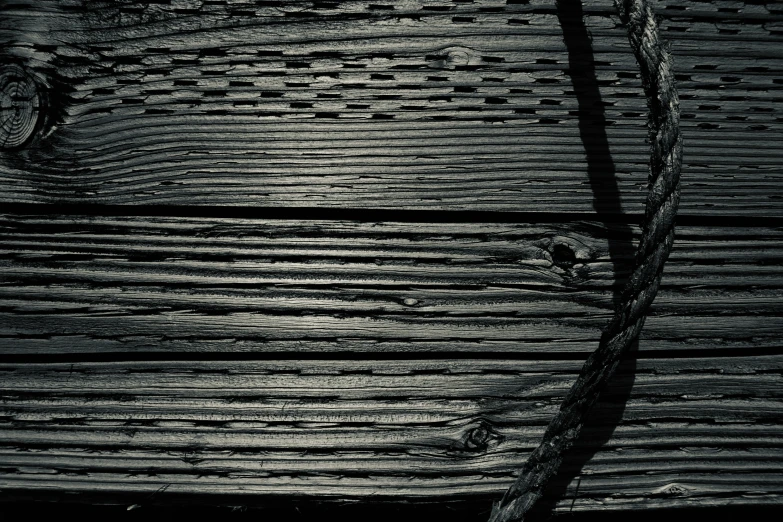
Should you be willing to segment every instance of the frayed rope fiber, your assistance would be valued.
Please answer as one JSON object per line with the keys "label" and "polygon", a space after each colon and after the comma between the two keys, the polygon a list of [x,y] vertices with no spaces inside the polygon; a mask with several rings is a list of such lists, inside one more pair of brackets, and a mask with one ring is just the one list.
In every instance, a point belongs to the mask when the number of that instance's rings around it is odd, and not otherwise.
{"label": "frayed rope fiber", "polygon": [[671,58],[659,36],[658,26],[649,0],[614,0],[621,20],[627,27],[629,40],[638,64],[649,110],[649,136],[651,155],[645,218],[633,272],[622,292],[620,302],[609,324],[602,333],[598,349],[589,356],[576,380],[547,429],[540,444],[528,458],[515,482],[494,507],[489,522],[520,521],[541,496],[549,480],[557,471],[563,459],[563,454],[578,438],[589,411],[613,374],[622,356],[638,337],[644,323],[646,314],[658,290],[664,266],[672,247],[674,235],[674,222],[679,202],[682,141],[679,125],[679,101],[674,81]]}

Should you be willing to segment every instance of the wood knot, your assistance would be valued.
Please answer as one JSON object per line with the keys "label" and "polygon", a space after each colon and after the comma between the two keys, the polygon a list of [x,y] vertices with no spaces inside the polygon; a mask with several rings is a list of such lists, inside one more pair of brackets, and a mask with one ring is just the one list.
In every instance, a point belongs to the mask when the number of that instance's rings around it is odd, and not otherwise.
{"label": "wood knot", "polygon": [[462,438],[462,450],[474,452],[479,451],[485,451],[490,445],[502,441],[502,436],[498,433],[486,422],[480,422],[478,425],[466,431]]}
{"label": "wood knot", "polygon": [[687,496],[691,493],[690,489],[682,485],[675,483],[671,483],[656,489],[653,492],[653,496],[660,497],[680,497]]}
{"label": "wood knot", "polygon": [[458,46],[453,46],[439,50],[437,54],[428,58],[430,59],[429,67],[439,69],[454,69],[458,67],[481,65],[481,56],[474,50],[466,47]]}
{"label": "wood knot", "polygon": [[0,68],[0,123],[0,149],[15,149],[21,147],[27,143],[36,131],[43,111],[43,98],[36,81],[24,68],[17,65],[5,65]]}
{"label": "wood knot", "polygon": [[569,245],[562,243],[557,243],[552,248],[551,254],[553,264],[561,268],[566,269],[572,268],[575,264],[577,260],[575,252]]}

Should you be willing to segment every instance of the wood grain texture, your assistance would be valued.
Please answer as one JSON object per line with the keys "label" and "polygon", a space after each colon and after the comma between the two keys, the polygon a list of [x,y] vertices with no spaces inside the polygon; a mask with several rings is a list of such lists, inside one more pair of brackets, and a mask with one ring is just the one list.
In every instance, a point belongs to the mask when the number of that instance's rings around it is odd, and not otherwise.
{"label": "wood grain texture", "polygon": [[[585,1],[585,22],[592,36],[600,104],[578,107],[554,3],[547,0],[450,2],[220,2],[90,3],[38,0],[7,7],[0,30],[6,59],[25,64],[52,85],[57,124],[36,145],[0,156],[0,192],[3,202],[37,202],[180,204],[593,211],[593,198],[619,200],[609,212],[641,212],[646,178],[646,110],[636,65],[610,2]],[[669,0],[658,3],[664,32],[674,51],[686,143],[682,206],[683,212],[780,216],[781,130],[783,12],[778,5]],[[606,169],[617,172],[617,190],[589,182],[579,119],[588,120],[595,114],[595,133],[606,132],[609,154]]]}
{"label": "wood grain texture", "polygon": [[[0,223],[0,264],[5,282],[0,288],[0,332],[3,354],[118,352],[300,352],[347,351],[370,352],[458,352],[585,353],[593,350],[612,309],[613,294],[632,265],[633,247],[608,254],[619,233],[597,223],[551,225],[386,223],[180,218],[5,216]],[[683,227],[642,337],[642,350],[763,349],[779,347],[783,304],[783,245],[779,228]]]}
{"label": "wood grain texture", "polygon": [[[540,436],[580,365],[580,361],[476,360],[456,361],[343,361],[66,363],[26,365],[3,364],[0,446],[0,482],[4,493],[54,488],[87,494],[121,492],[146,496],[166,485],[168,494],[308,495],[348,499],[372,496],[407,498],[483,496],[501,493]],[[664,498],[687,502],[779,503],[783,446],[781,418],[781,356],[637,360],[635,385],[624,411],[610,391],[598,408],[578,452],[595,453],[579,476],[559,505],[579,509],[622,507],[644,508]],[[605,415],[620,407],[623,419],[606,445],[591,446],[591,431],[601,430]]]}
{"label": "wood grain texture", "polygon": [[[32,0],[0,5],[0,66],[21,68],[37,82],[47,112],[30,144],[0,153],[0,267],[0,498],[77,499],[86,502],[264,502],[273,498],[410,501],[499,498],[537,442],[607,320],[632,259],[647,180],[646,107],[631,50],[609,0],[583,1],[596,78],[575,79],[554,3],[549,0],[253,2]],[[656,6],[675,58],[686,146],[681,207],[686,216],[635,356],[627,359],[548,494],[558,511],[783,503],[783,479],[783,231],[780,227],[783,123],[783,7],[777,2],[662,0]],[[461,210],[540,213],[538,217],[577,212],[586,221],[505,222],[499,213],[471,221]],[[344,209],[346,220],[311,218],[316,209]],[[411,219],[413,209],[442,211],[441,222]],[[81,210],[36,204],[111,205]],[[365,209],[388,209],[380,220]],[[580,90],[594,84],[597,100]]]}

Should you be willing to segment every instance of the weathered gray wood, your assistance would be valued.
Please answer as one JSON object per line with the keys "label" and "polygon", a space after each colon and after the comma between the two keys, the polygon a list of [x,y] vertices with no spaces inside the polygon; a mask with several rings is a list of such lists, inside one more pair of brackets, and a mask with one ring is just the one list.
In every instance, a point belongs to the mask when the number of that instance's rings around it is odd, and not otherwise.
{"label": "weathered gray wood", "polygon": [[[585,22],[591,34],[601,104],[579,108],[554,5],[550,0],[454,2],[194,3],[174,0],[151,4],[35,0],[1,7],[0,68],[21,67],[44,83],[51,122],[39,122],[43,133],[21,149],[0,148],[0,203],[160,204],[145,216],[115,216],[1,215],[0,223],[0,501],[16,497],[145,500],[154,495],[198,494],[200,500],[309,496],[319,499],[497,498],[534,446],[588,352],[595,347],[631,260],[636,229],[590,222],[553,224],[380,222],[167,217],[166,205],[207,205],[216,216],[218,206],[250,206],[578,212],[640,213],[646,181],[646,110],[635,62],[609,0],[585,0]],[[713,226],[682,226],[635,361],[627,361],[553,488],[560,511],[783,503],[782,387],[783,233],[775,223],[721,220]],[[657,3],[676,60],[686,146],[682,209],[687,215],[780,217],[783,10],[779,3],[673,0]],[[592,167],[606,165],[605,184],[589,174],[585,154],[604,131],[608,148]],[[580,133],[579,120],[607,121]]]}
{"label": "weathered gray wood", "polygon": [[[235,351],[446,351],[554,353],[592,351],[611,312],[613,293],[632,264],[631,237],[622,238],[596,222],[558,225],[382,223],[185,218],[7,216],[0,221],[0,265],[5,283],[0,288],[0,352],[25,354],[154,351],[168,352]],[[682,227],[661,288],[642,335],[641,350],[741,348],[769,348],[779,346],[783,306],[782,232],[776,228]],[[625,247],[609,256],[610,243],[620,240]]]}
{"label": "weathered gray wood", "polygon": [[[169,483],[167,492],[257,495],[300,494],[346,498],[376,496],[407,498],[499,494],[536,442],[581,363],[577,361],[476,360],[456,361],[388,361],[162,362],[26,364],[3,364],[0,446],[0,481],[4,492],[55,487],[81,493],[150,493]],[[746,358],[638,359],[635,385],[612,439],[602,447],[591,446],[590,433],[602,430],[603,415],[623,404],[613,403],[611,392],[598,409],[580,451],[594,454],[559,504],[568,509],[576,494],[575,510],[596,507],[645,508],[667,495],[676,500],[748,504],[778,502],[781,494],[781,356]]]}
{"label": "weathered gray wood", "polygon": [[[23,151],[0,153],[1,201],[355,207],[593,211],[593,197],[620,201],[611,211],[641,212],[646,175],[646,110],[635,62],[609,1],[586,1],[586,24],[591,31],[609,149],[618,177],[618,190],[589,183],[577,112],[600,110],[578,106],[568,74],[568,58],[553,2],[545,0],[509,4],[499,0],[451,3],[389,2],[378,10],[361,1],[323,6],[309,3],[192,5],[174,1],[157,4],[107,3],[82,11],[79,2],[38,1],[9,8],[2,23],[3,52],[58,84],[58,124],[45,139]],[[678,0],[661,3],[662,27],[672,43],[682,101],[686,144],[682,210],[687,213],[780,215],[781,131],[780,102],[783,97],[783,13],[775,2],[764,5]]]}

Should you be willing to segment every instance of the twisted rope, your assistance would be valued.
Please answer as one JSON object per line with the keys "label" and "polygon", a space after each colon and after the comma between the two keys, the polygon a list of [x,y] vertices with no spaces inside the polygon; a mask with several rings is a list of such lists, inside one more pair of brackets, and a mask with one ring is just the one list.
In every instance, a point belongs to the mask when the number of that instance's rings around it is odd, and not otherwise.
{"label": "twisted rope", "polygon": [[682,153],[682,139],[679,127],[679,100],[675,86],[670,56],[659,37],[657,23],[649,0],[614,0],[622,22],[627,26],[630,43],[639,66],[649,109],[649,136],[651,155],[645,218],[633,272],[622,292],[620,302],[610,323],[603,331],[598,349],[589,356],[576,380],[547,429],[540,444],[528,458],[515,482],[494,507],[489,522],[519,522],[541,496],[548,481],[557,471],[563,459],[563,454],[577,439],[590,410],[616,369],[622,355],[637,338],[643,326],[647,312],[658,290],[664,266],[672,247],[674,235],[674,221],[679,201],[680,186],[679,182]]}

